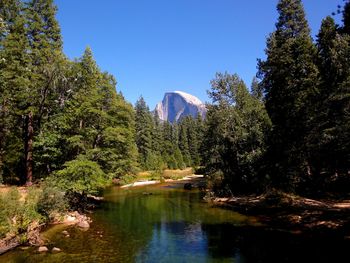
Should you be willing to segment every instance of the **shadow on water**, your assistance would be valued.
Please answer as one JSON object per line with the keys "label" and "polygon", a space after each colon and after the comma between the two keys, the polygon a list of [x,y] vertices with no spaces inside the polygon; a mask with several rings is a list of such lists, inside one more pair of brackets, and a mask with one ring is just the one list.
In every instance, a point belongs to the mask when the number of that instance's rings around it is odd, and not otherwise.
{"label": "shadow on water", "polygon": [[66,229],[70,234],[69,239],[62,234],[63,226],[55,226],[46,233],[51,242],[50,247],[55,246],[61,248],[63,252],[58,254],[39,254],[33,249],[23,251],[19,248],[0,257],[0,262],[130,262],[236,262],[240,263],[275,262],[350,262],[350,258],[348,254],[349,240],[312,238],[301,235],[295,235],[285,232],[271,231],[260,225],[254,217],[247,217],[232,211],[215,207],[203,202],[198,191],[185,191],[176,184],[167,184],[128,189],[111,188],[105,192],[106,201],[101,209],[97,210],[92,216],[94,222],[88,231],[83,232],[73,227]]}

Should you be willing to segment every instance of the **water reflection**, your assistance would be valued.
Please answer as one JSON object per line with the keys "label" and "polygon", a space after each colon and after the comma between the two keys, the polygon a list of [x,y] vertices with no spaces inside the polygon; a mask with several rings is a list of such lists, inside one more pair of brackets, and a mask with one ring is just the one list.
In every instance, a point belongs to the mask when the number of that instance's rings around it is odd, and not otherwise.
{"label": "water reflection", "polygon": [[223,262],[250,263],[263,262],[350,262],[350,258],[347,251],[350,247],[349,240],[337,239],[325,239],[309,237],[302,235],[296,236],[285,232],[273,231],[257,225],[255,218],[247,217],[228,210],[212,207],[202,201],[198,192],[192,191],[185,191],[170,184],[170,187],[158,186],[150,186],[138,189],[126,190],[114,188],[107,191],[105,196],[107,201],[102,208],[98,210],[92,215],[94,222],[88,232],[82,232],[74,227],[68,228],[70,239],[61,234],[63,229],[58,226],[52,229],[47,234],[53,245],[61,248],[64,253],[56,254],[38,254],[32,249],[24,251],[18,249],[0,257],[0,262],[94,262]]}

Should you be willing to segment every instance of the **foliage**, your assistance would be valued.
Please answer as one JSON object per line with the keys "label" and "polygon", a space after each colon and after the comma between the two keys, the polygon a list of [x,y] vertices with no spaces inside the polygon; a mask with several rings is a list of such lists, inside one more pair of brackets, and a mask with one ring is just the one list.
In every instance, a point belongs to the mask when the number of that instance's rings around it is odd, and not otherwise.
{"label": "foliage", "polygon": [[65,168],[56,172],[55,177],[53,180],[56,186],[63,190],[68,191],[76,192],[82,194],[96,194],[102,188],[108,185],[109,181],[108,175],[105,174],[99,165],[95,162],[81,158],[67,162],[64,166]]}
{"label": "foliage", "polygon": [[256,186],[262,181],[258,177],[258,165],[266,149],[265,135],[268,131],[270,126],[270,122],[262,102],[250,94],[242,80],[236,75],[217,73],[216,77],[212,82],[212,89],[209,94],[213,101],[213,104],[208,106],[204,144],[206,167],[208,173],[212,175],[221,173],[223,177],[223,183],[228,184],[231,189],[239,192],[256,190]]}
{"label": "foliage", "polygon": [[89,160],[97,163],[108,176],[119,177],[135,171],[137,154],[135,139],[133,107],[116,91],[116,81],[113,76],[99,69],[90,48],[86,48],[82,57],[73,61],[67,60],[62,51],[62,39],[59,25],[55,17],[57,10],[52,0],[34,0],[28,1],[10,0],[1,2],[0,67],[0,139],[0,174],[6,182],[11,182],[18,177],[20,182],[31,184],[32,180],[36,180],[50,176],[56,172],[64,169],[64,164],[75,159],[80,155],[84,155]]}
{"label": "foliage", "polygon": [[65,197],[65,193],[61,190],[56,187],[52,187],[47,185],[44,185],[40,194],[40,195],[37,206],[38,212],[45,217],[45,218],[50,219],[54,218],[56,215],[64,213],[68,209],[68,205],[67,200]]}
{"label": "foliage", "polygon": [[268,156],[270,174],[273,178],[273,183],[279,187],[295,189],[306,179],[299,174],[307,174],[308,165],[307,154],[307,145],[304,139],[310,131],[310,122],[313,118],[314,104],[309,102],[314,101],[318,93],[318,71],[315,61],[316,49],[312,41],[308,24],[305,17],[304,9],[300,0],[280,0],[277,6],[279,17],[276,25],[276,29],[267,40],[267,46],[266,51],[267,59],[259,62],[259,74],[265,94],[266,108],[273,125],[273,129],[269,137],[269,147]]}
{"label": "foliage", "polygon": [[30,188],[25,196],[21,196],[17,188],[13,187],[6,193],[0,196],[0,236],[3,237],[6,233],[19,234],[24,233],[32,222],[37,221],[37,222],[42,220],[42,216],[38,213],[37,206],[38,200],[40,195],[40,191],[34,188]]}

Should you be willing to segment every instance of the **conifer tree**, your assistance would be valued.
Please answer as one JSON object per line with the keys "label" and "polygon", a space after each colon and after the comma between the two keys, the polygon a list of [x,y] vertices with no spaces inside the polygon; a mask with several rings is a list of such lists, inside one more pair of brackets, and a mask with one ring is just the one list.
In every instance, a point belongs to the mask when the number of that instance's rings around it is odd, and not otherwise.
{"label": "conifer tree", "polygon": [[290,188],[295,188],[303,179],[299,174],[310,175],[308,159],[305,143],[305,138],[310,130],[310,118],[313,114],[314,109],[312,103],[317,93],[318,71],[314,62],[316,56],[315,47],[310,36],[310,32],[302,4],[300,0],[280,0],[277,6],[279,16],[276,26],[276,30],[268,37],[266,50],[267,60],[259,62],[259,76],[262,80],[262,86],[264,87],[266,95],[266,108],[273,124],[273,130],[270,139],[270,143],[269,158],[272,162],[270,167],[274,177],[274,182],[280,186]]}
{"label": "conifer tree", "polygon": [[147,161],[152,152],[152,137],[153,127],[152,122],[153,122],[151,114],[147,105],[145,101],[142,96],[141,96],[137,102],[136,101],[135,110],[136,136],[136,144],[138,148],[139,156],[139,162],[143,168],[147,169]]}
{"label": "conifer tree", "polygon": [[[320,31],[318,35],[317,44],[319,52],[319,66],[321,74],[321,78],[319,102],[316,102],[319,114],[315,118],[314,132],[310,136],[312,142],[311,144],[315,147],[313,152],[315,173],[321,173],[330,177],[337,175],[346,174],[350,163],[350,157],[348,140],[350,123],[350,119],[348,113],[350,109],[350,101],[349,97],[350,93],[349,83],[350,79],[350,64],[348,60],[350,53],[350,37],[346,34],[340,34],[332,18],[328,17],[322,22]],[[319,179],[324,181],[325,177]],[[332,158],[328,158],[331,154]]]}
{"label": "conifer tree", "polygon": [[186,166],[190,166],[192,165],[192,161],[190,156],[189,145],[192,142],[189,142],[189,137],[188,133],[189,125],[188,118],[184,117],[179,125],[179,148],[183,157],[183,161]]}
{"label": "conifer tree", "polygon": [[343,22],[342,33],[344,33],[350,35],[350,1],[347,0],[344,7],[343,12]]}
{"label": "conifer tree", "polygon": [[[29,95],[31,91],[31,84],[30,79],[31,75],[30,70],[31,66],[30,59],[28,54],[29,44],[27,37],[26,23],[27,23],[25,16],[23,16],[23,6],[21,2],[17,1],[4,2],[5,3],[2,10],[6,25],[6,32],[5,36],[1,41],[1,71],[0,73],[2,81],[0,85],[2,90],[1,103],[1,131],[0,154],[6,169],[6,176],[11,177],[15,177],[27,173],[21,168],[25,167],[26,157],[30,157],[28,161],[29,165],[31,156],[24,156],[25,150],[26,149],[22,142],[22,128],[25,124],[24,117],[28,111],[30,103]],[[28,169],[29,175],[29,181],[31,176],[31,169]],[[7,154],[4,156],[5,150]]]}

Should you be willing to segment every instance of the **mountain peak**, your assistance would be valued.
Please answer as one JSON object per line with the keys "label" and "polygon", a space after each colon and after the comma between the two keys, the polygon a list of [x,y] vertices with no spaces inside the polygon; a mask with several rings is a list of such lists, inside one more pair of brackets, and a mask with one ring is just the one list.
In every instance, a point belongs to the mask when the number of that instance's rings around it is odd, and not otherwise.
{"label": "mountain peak", "polygon": [[162,101],[157,104],[155,110],[158,114],[159,118],[164,121],[177,122],[183,118],[187,116],[191,116],[196,118],[198,114],[203,118],[205,117],[206,113],[206,109],[205,105],[201,101],[201,100],[194,96],[185,92],[181,91],[174,91],[170,92],[166,92]]}

